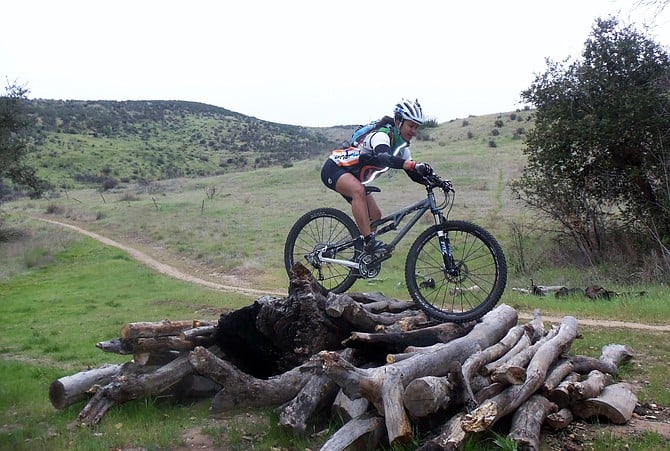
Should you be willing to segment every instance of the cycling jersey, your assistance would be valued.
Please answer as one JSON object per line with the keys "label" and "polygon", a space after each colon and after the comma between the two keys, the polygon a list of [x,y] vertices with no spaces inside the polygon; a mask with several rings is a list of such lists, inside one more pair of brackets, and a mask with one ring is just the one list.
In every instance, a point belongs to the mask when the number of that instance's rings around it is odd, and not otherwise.
{"label": "cycling jersey", "polygon": [[329,157],[339,167],[353,174],[363,183],[369,183],[378,175],[389,168],[402,169],[404,161],[411,159],[411,154],[409,148],[409,143],[404,140],[395,126],[385,126],[377,130],[369,133],[360,145],[332,151]]}

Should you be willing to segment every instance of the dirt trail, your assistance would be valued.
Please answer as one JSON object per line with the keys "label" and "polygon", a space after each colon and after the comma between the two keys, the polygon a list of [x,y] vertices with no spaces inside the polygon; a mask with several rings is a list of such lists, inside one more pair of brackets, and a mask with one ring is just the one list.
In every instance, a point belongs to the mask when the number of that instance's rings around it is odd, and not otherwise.
{"label": "dirt trail", "polygon": [[[153,269],[162,274],[178,279],[199,285],[223,291],[240,293],[245,295],[258,296],[268,295],[275,296],[286,296],[287,293],[274,292],[254,289],[236,285],[221,284],[203,279],[184,272],[172,266],[160,262],[148,255],[136,249],[108,238],[96,233],[71,224],[43,218],[35,217],[34,219],[68,228],[82,234],[97,240],[107,245],[115,247],[124,251],[141,263]],[[236,280],[236,277],[230,277],[231,280]]]}
{"label": "dirt trail", "polygon": [[[36,217],[35,219],[65,227],[95,239],[103,243],[117,248],[126,252],[138,261],[161,273],[184,281],[219,290],[239,293],[252,296],[261,296],[265,295],[276,296],[286,296],[287,292],[277,292],[260,290],[244,287],[239,284],[221,284],[199,278],[190,274],[185,273],[174,267],[160,262],[148,255],[136,249],[103,236],[74,225],[49,219]],[[664,332],[670,332],[670,325],[652,325],[633,322],[597,320],[578,318],[580,324],[591,326],[597,326],[617,328],[625,328]],[[542,315],[543,320],[559,324],[563,318],[555,317],[549,317]],[[520,314],[522,319],[532,319],[532,315]],[[234,282],[236,277],[229,278]]]}

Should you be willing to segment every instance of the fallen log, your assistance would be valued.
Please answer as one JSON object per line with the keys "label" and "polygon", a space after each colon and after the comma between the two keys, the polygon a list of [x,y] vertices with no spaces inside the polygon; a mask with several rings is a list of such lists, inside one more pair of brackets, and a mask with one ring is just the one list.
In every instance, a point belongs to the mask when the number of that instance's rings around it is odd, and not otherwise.
{"label": "fallen log", "polygon": [[350,347],[360,347],[367,344],[387,345],[388,351],[405,349],[409,346],[423,347],[433,345],[437,343],[446,343],[466,335],[473,327],[474,323],[464,325],[452,323],[442,323],[437,325],[414,330],[398,332],[385,332],[375,333],[359,332],[355,331],[351,333],[350,337],[343,341],[343,345]]}
{"label": "fallen log", "polygon": [[301,388],[300,392],[282,407],[279,419],[279,426],[286,430],[296,434],[300,434],[305,432],[307,428],[309,420],[315,412],[326,406],[331,405],[339,390],[338,386],[325,376],[314,376]]}
{"label": "fallen log", "polygon": [[369,405],[369,401],[362,397],[353,399],[346,395],[342,389],[340,389],[337,394],[331,408],[332,415],[336,418],[339,418],[347,422],[352,419],[362,416],[368,409]]}
{"label": "fallen log", "polygon": [[159,322],[137,322],[125,324],[121,329],[120,338],[126,340],[130,340],[140,338],[153,338],[162,336],[179,335],[185,330],[205,326],[214,326],[215,322],[201,320],[173,321],[167,319]]}
{"label": "fallen log", "polygon": [[545,394],[550,392],[562,382],[569,373],[573,372],[574,363],[568,358],[560,358],[553,363],[548,372],[543,385],[542,390]]}
{"label": "fallen log", "polygon": [[326,443],[321,447],[320,451],[339,451],[347,449],[376,449],[378,444],[383,436],[384,424],[384,419],[377,415],[372,414],[352,419],[334,433]]}
{"label": "fallen log", "polygon": [[551,413],[557,411],[557,406],[542,395],[534,394],[516,410],[512,418],[511,429],[507,436],[510,439],[521,445],[520,449],[531,451],[536,451],[540,449],[540,437],[541,427],[546,417]]}
{"label": "fallen log", "polygon": [[[559,330],[553,327],[546,335],[531,345],[520,350],[517,354],[513,355],[502,364],[497,367],[488,368],[487,364],[486,371],[490,371],[492,381],[498,381],[503,382],[510,381],[510,383],[517,385],[523,382],[526,377],[526,370],[525,368],[544,343],[554,337]],[[520,382],[512,382],[515,379]]]}
{"label": "fallen log", "polygon": [[581,381],[582,378],[580,374],[575,372],[570,372],[561,383],[547,394],[548,399],[549,399],[556,404],[561,408],[565,408],[569,407],[571,400],[571,394],[568,388],[570,384]]}
{"label": "fallen log", "polygon": [[594,358],[580,355],[571,357],[573,364],[573,370],[581,374],[586,374],[593,370],[598,370],[604,373],[608,373],[614,376],[618,375],[619,366],[634,357],[634,351],[628,345],[610,344],[603,347],[599,358]]}
{"label": "fallen log", "polygon": [[303,386],[314,376],[303,371],[298,367],[266,380],[256,378],[239,370],[236,366],[218,357],[213,353],[202,347],[197,347],[188,355],[188,361],[194,370],[220,384],[223,388],[217,393],[212,402],[211,407],[212,413],[218,413],[246,407],[279,406],[289,401],[299,393]]}
{"label": "fallen log", "polygon": [[345,294],[338,294],[330,293],[326,301],[325,310],[330,317],[337,318],[342,317],[350,325],[357,330],[365,332],[373,332],[380,326],[386,326],[391,325],[404,318],[416,315],[413,312],[406,310],[396,313],[383,312],[379,313],[373,313],[364,308],[361,304],[355,301],[349,296]]}
{"label": "fallen log", "polygon": [[441,409],[446,409],[450,404],[454,395],[455,385],[446,377],[427,376],[413,380],[409,383],[405,389],[403,395],[403,404],[412,418],[422,418],[434,413]]}
{"label": "fallen log", "polygon": [[570,346],[577,334],[577,322],[575,318],[567,316],[563,319],[557,335],[543,344],[528,365],[526,381],[521,385],[510,386],[501,393],[486,401],[464,418],[463,427],[467,432],[480,432],[489,428],[504,416],[512,412],[538,389],[543,382],[547,371],[552,362]]}
{"label": "fallen log", "polygon": [[582,381],[578,381],[566,384],[565,387],[569,396],[569,403],[571,404],[584,399],[596,397],[601,393],[604,388],[612,383],[612,379],[611,375],[596,370],[592,370],[588,375],[586,379]]}
{"label": "fallen log", "polygon": [[408,310],[412,310],[418,313],[416,304],[412,301],[402,301],[395,299],[390,299],[379,293],[350,293],[349,296],[354,300],[359,303],[367,310],[374,313],[386,312],[397,313]]}
{"label": "fallen log", "polygon": [[525,326],[518,325],[511,328],[503,338],[498,342],[490,346],[471,355],[463,364],[461,369],[462,373],[462,378],[469,398],[474,400],[474,394],[471,386],[471,382],[475,375],[486,364],[499,358],[514,346],[526,332]]}
{"label": "fallen log", "polygon": [[115,377],[107,384],[98,388],[93,396],[79,414],[78,420],[81,425],[96,425],[108,410],[112,407],[134,399],[158,395],[165,392],[194,371],[186,356],[182,356],[163,366],[152,371],[145,366],[134,365],[123,367],[126,371]]}
{"label": "fallen log", "polygon": [[545,420],[545,424],[554,429],[563,429],[567,427],[573,421],[574,417],[571,410],[568,408],[562,408],[556,412],[549,414]]}
{"label": "fallen log", "polygon": [[467,436],[461,425],[462,419],[465,414],[461,412],[454,415],[441,427],[439,434],[435,437],[429,440],[417,449],[417,451],[454,451],[463,449]]}
{"label": "fallen log", "polygon": [[[461,449],[468,434],[489,428],[506,414],[514,414],[510,436],[531,450],[539,438],[541,418],[554,427],[565,427],[572,419],[573,411],[565,408],[552,414],[553,404],[540,396],[542,386],[556,387],[549,395],[562,388],[574,398],[562,402],[563,407],[575,406],[592,415],[596,398],[601,404],[617,365],[633,356],[629,347],[608,344],[597,359],[567,355],[576,334],[576,319],[566,316],[560,325],[546,332],[538,311],[531,323],[519,326],[516,310],[501,304],[477,322],[464,325],[436,324],[408,303],[385,299],[381,294],[330,295],[321,291],[307,272],[290,284],[288,298],[261,297],[248,307],[222,315],[215,325],[173,321],[168,332],[166,323],[131,323],[125,338],[103,342],[102,348],[132,352],[139,343],[170,343],[165,347],[157,346],[133,354],[134,361],[124,365],[120,374],[84,389],[69,389],[67,397],[94,395],[80,414],[81,424],[96,424],[110,407],[145,396],[212,396],[212,413],[251,407],[279,407],[279,425],[292,433],[302,434],[326,412],[347,421],[322,449],[341,449],[358,446],[394,446],[409,442],[418,428],[424,434],[439,434],[418,449]],[[225,348],[196,346],[191,350],[182,348],[184,342],[199,343],[214,340]],[[610,408],[625,418],[625,407],[614,408]],[[464,407],[472,412],[453,414]],[[562,378],[571,364],[572,374]],[[176,323],[186,328],[176,333]],[[443,424],[439,431],[434,429],[438,421]],[[591,372],[606,367],[608,372]]]}
{"label": "fallen log", "polygon": [[572,405],[572,410],[573,414],[582,418],[601,417],[607,418],[611,422],[615,424],[624,424],[630,420],[637,403],[637,398],[629,384],[625,383],[618,383],[605,387],[602,391],[599,396],[583,400]]}
{"label": "fallen log", "polygon": [[91,388],[97,385],[105,385],[110,382],[113,378],[121,373],[124,364],[106,364],[100,367],[60,378],[49,385],[49,398],[53,406],[57,409],[61,410],[77,402],[85,399],[89,396]]}

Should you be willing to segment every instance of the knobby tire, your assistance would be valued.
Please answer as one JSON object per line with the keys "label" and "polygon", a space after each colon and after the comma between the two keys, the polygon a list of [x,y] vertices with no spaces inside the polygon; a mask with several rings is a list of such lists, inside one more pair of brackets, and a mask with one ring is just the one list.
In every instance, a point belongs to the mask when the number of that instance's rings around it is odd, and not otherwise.
{"label": "knobby tire", "polygon": [[[336,293],[342,293],[349,289],[357,279],[355,271],[351,268],[335,264],[321,263],[320,268],[311,263],[306,257],[320,246],[349,241],[358,237],[360,233],[356,224],[348,215],[341,211],[333,208],[321,208],[310,211],[299,218],[289,232],[286,240],[284,252],[284,260],[286,269],[289,275],[295,263],[299,262],[309,269],[317,282],[323,289]],[[355,247],[349,247],[330,257],[353,261],[357,250],[361,251],[362,243],[357,243]]]}
{"label": "knobby tire", "polygon": [[[406,259],[405,276],[407,287],[412,298],[429,316],[447,322],[462,323],[477,320],[492,309],[500,299],[505,288],[507,276],[507,265],[501,246],[489,232],[477,225],[464,221],[450,220],[441,225],[436,225],[424,231],[413,243]],[[450,241],[455,264],[460,268],[459,275],[451,275],[446,273],[438,236],[440,228],[447,233]]]}

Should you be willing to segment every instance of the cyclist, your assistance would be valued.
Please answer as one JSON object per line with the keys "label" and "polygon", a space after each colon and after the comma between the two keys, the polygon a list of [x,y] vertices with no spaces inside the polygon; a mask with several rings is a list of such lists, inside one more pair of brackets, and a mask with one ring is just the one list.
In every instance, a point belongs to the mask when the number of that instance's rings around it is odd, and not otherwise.
{"label": "cyclist", "polygon": [[412,180],[419,182],[433,170],[427,163],[418,163],[412,160],[409,148],[410,141],[416,136],[418,128],[425,120],[419,101],[402,99],[394,108],[393,118],[386,116],[365,136],[348,148],[333,150],[321,170],[322,181],[326,186],[342,195],[351,205],[353,217],[363,237],[365,252],[370,254],[387,253],[393,249],[376,238],[370,223],[383,217],[381,211],[372,195],[366,193],[364,185],[372,181],[375,177],[389,168],[404,169]]}

